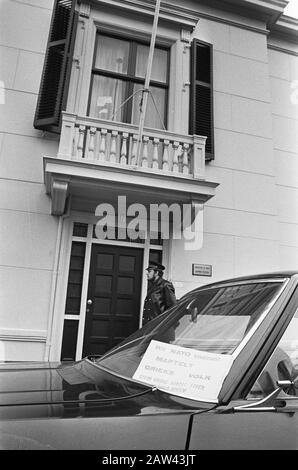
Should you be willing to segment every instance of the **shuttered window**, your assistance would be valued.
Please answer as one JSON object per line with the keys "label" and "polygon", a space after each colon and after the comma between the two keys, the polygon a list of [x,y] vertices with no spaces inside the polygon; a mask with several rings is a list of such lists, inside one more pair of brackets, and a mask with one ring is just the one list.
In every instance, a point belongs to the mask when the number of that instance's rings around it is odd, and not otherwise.
{"label": "shuttered window", "polygon": [[44,64],[41,81],[34,122],[34,128],[55,132],[59,132],[61,119],[61,111],[65,110],[71,66],[77,19],[77,14],[75,11],[75,6],[76,0],[55,0]]}
{"label": "shuttered window", "polygon": [[212,45],[198,40],[194,39],[192,43],[191,52],[191,82],[190,105],[190,134],[202,135],[207,137],[206,146],[206,159],[210,160],[214,158],[214,135],[213,112],[213,82],[212,78],[213,73],[212,60]]}

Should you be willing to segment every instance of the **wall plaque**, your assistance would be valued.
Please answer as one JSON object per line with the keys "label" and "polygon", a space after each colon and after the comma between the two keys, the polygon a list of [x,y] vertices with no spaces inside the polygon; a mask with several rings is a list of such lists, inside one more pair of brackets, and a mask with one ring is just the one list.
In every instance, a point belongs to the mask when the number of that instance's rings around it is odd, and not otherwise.
{"label": "wall plaque", "polygon": [[211,277],[212,275],[212,265],[200,264],[192,264],[192,275],[199,276],[206,276]]}

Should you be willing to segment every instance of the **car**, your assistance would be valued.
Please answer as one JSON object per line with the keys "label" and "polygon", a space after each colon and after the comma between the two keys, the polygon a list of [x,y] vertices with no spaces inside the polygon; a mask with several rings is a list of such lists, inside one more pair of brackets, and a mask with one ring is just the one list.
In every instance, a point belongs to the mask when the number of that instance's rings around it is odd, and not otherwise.
{"label": "car", "polygon": [[89,356],[73,363],[1,363],[1,449],[114,450],[169,450],[192,451],[222,449],[232,450],[279,449],[298,449],[298,272],[291,271],[247,276],[212,283],[193,290],[182,297],[176,305],[148,323],[101,357]]}

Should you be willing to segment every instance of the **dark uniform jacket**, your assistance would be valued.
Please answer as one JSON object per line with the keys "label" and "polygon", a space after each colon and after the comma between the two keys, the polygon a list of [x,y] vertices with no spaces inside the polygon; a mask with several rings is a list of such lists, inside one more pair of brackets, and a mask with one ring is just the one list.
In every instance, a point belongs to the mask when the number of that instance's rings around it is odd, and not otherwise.
{"label": "dark uniform jacket", "polygon": [[159,276],[156,280],[148,282],[148,289],[146,298],[144,303],[143,320],[143,324],[144,324],[156,317],[163,312],[169,308],[176,304],[175,290],[173,284]]}

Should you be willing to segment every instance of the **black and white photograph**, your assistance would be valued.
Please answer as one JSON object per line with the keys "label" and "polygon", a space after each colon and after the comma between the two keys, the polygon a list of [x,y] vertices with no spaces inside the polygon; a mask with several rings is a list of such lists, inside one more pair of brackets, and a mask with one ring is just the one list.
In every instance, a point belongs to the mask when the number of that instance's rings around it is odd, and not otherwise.
{"label": "black and white photograph", "polygon": [[22,465],[33,463],[57,465],[60,453],[35,451],[66,451],[70,466],[78,462],[104,468],[117,465],[125,469],[147,466],[199,467],[206,452],[211,461],[219,451],[278,451],[298,451],[298,0],[0,0],[0,450]]}

